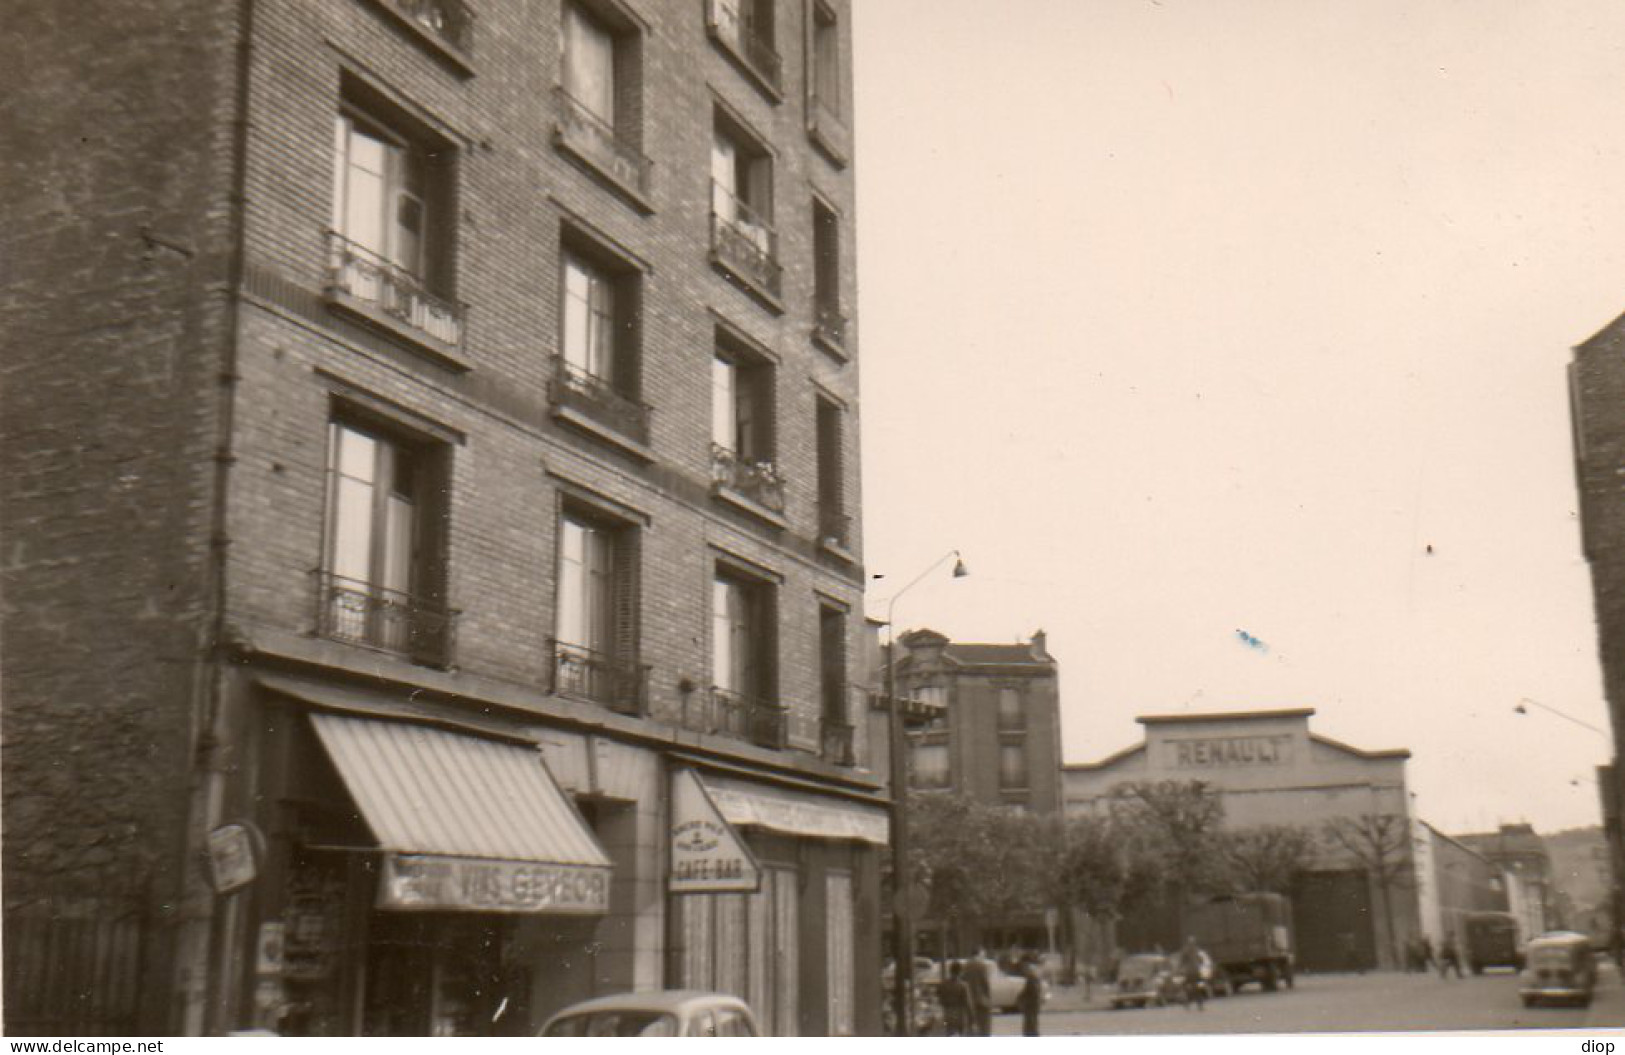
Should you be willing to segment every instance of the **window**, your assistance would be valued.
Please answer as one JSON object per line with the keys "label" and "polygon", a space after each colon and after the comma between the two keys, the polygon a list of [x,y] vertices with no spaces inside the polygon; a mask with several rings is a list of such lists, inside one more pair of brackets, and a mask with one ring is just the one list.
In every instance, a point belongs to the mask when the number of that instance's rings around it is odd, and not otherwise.
{"label": "window", "polygon": [[715,120],[711,162],[712,186],[712,245],[714,260],[729,274],[746,283],[748,289],[776,298],[780,295],[782,269],[778,263],[777,234],[773,227],[773,171],[771,155],[761,143],[718,109]]}
{"label": "window", "polygon": [[714,483],[726,493],[740,495],[775,514],[784,509],[783,484],[773,463],[774,432],[773,423],[773,369],[770,363],[755,357],[742,348],[722,342],[712,361],[712,459]]}
{"label": "window", "polygon": [[944,743],[914,743],[911,752],[912,770],[911,777],[913,786],[925,789],[937,789],[950,787],[949,745]]}
{"label": "window", "polygon": [[775,702],[776,684],[772,661],[775,644],[772,586],[719,566],[712,580],[711,614],[712,660],[712,712],[709,723],[712,729],[765,746],[784,747],[787,729],[785,710]]}
{"label": "window", "polygon": [[554,404],[640,443],[647,443],[649,408],[639,401],[639,273],[581,244],[567,233],[561,265],[562,326],[553,393]]}
{"label": "window", "polygon": [[[349,101],[335,118],[330,246],[330,288],[343,305],[397,333],[454,347],[461,342],[462,310],[450,297],[449,239],[445,227],[451,217],[451,148],[416,129],[415,136],[403,118],[392,123]],[[357,98],[372,98],[356,88]]]}
{"label": "window", "polygon": [[625,713],[642,713],[645,697],[644,668],[636,663],[635,536],[634,529],[569,505],[559,519],[557,598],[553,647],[553,691],[582,696]]}
{"label": "window", "polygon": [[818,118],[828,117],[839,121],[843,114],[841,79],[839,29],[836,13],[819,0],[814,0],[813,7],[811,80],[813,98]]}
{"label": "window", "polygon": [[816,398],[816,443],[819,513],[819,536],[823,544],[843,550],[851,547],[850,519],[845,512],[844,485],[843,415],[840,407],[828,400]]}
{"label": "window", "polygon": [[443,518],[442,459],[426,444],[413,444],[367,425],[342,419],[331,424],[329,440],[329,497],[318,625],[325,636],[413,656],[433,663],[448,663],[450,614],[442,603],[437,539],[430,534]]}
{"label": "window", "polygon": [[649,194],[652,166],[641,150],[641,35],[634,21],[620,12],[614,3],[609,0],[591,7],[579,2],[565,3],[561,19],[563,82],[558,86],[559,122],[556,133],[560,145],[623,190],[632,192],[636,204],[647,208],[641,196]]}
{"label": "window", "polygon": [[826,605],[820,605],[820,675],[823,717],[822,724],[822,752],[826,760],[842,765],[853,765],[853,727],[849,720],[847,701],[847,615],[842,609]]}
{"label": "window", "polygon": [[773,0],[707,0],[707,18],[709,32],[727,55],[738,63],[776,101],[782,85],[782,61],[777,51]]}
{"label": "window", "polygon": [[398,20],[398,24],[448,63],[461,75],[468,76],[474,72],[470,62],[472,54],[475,23],[474,14],[464,0],[380,0],[380,6]]}
{"label": "window", "polygon": [[997,728],[1002,731],[1013,730],[1018,731],[1026,728],[1026,713],[1020,691],[1013,687],[999,687],[998,694]]}
{"label": "window", "polygon": [[1000,746],[999,761],[999,775],[1000,787],[1006,789],[1025,789],[1028,785],[1028,774],[1025,744],[1005,744]]}
{"label": "window", "polygon": [[841,309],[840,229],[838,216],[829,206],[815,198],[812,205],[812,215],[814,242],[814,338],[838,355],[842,353],[845,343],[846,321]]}

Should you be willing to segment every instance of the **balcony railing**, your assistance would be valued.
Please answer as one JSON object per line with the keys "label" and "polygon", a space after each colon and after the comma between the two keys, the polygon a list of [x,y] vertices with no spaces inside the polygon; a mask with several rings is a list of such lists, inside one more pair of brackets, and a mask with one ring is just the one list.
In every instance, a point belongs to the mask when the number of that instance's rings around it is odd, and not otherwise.
{"label": "balcony railing", "polygon": [[388,6],[397,11],[403,18],[427,31],[448,46],[467,56],[472,56],[475,14],[463,0],[385,0]]}
{"label": "balcony railing", "polygon": [[847,325],[847,319],[835,304],[820,301],[815,303],[813,337],[837,350],[845,349]]}
{"label": "balcony railing", "polygon": [[783,749],[787,742],[787,713],[786,708],[714,686],[705,697],[693,693],[684,703],[683,721],[685,726],[700,732],[721,734],[769,748]]}
{"label": "balcony railing", "polygon": [[713,481],[716,486],[730,490],[775,513],[783,513],[785,505],[783,481],[772,462],[743,458],[729,448],[713,442],[711,450]]}
{"label": "balcony railing", "polygon": [[444,667],[452,665],[457,612],[429,600],[341,576],[319,569],[315,574],[317,582],[317,632],[320,636],[404,655],[427,664]]}
{"label": "balcony railing", "polygon": [[583,697],[623,714],[642,715],[646,713],[648,666],[621,660],[609,655],[550,638],[552,680],[550,688],[553,693]]}
{"label": "balcony railing", "polygon": [[737,275],[775,297],[780,296],[782,285],[782,268],[778,261],[777,233],[763,217],[721,185],[714,183],[712,205],[712,250],[718,262]]}
{"label": "balcony railing", "polygon": [[821,724],[821,741],[822,757],[827,761],[840,766],[851,766],[855,764],[854,747],[854,725],[826,718]]}
{"label": "balcony railing", "polygon": [[461,344],[464,312],[461,306],[430,293],[416,276],[336,232],[329,231],[329,290],[348,296],[441,343],[455,348]]}
{"label": "balcony railing", "polygon": [[560,143],[607,174],[619,183],[641,195],[650,194],[652,162],[610,124],[594,113],[561,86],[555,89],[558,112],[556,134]]}
{"label": "balcony railing", "polygon": [[755,23],[751,0],[707,0],[707,22],[710,32],[759,77],[776,93],[782,90],[782,60],[768,37]]}
{"label": "balcony railing", "polygon": [[616,390],[609,382],[567,362],[562,356],[555,356],[554,376],[550,386],[550,397],[554,406],[573,409],[640,443],[648,444],[651,408]]}

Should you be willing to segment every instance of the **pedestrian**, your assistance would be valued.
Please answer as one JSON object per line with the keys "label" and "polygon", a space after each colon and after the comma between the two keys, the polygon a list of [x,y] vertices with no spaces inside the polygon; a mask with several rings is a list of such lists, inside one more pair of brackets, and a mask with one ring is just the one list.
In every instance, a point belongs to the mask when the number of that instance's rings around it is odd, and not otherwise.
{"label": "pedestrian", "polygon": [[1457,979],[1464,977],[1454,934],[1447,933],[1442,942],[1439,953],[1439,972],[1441,978],[1445,978],[1449,970],[1454,969]]}
{"label": "pedestrian", "polygon": [[1178,956],[1177,962],[1183,981],[1183,1004],[1188,1010],[1190,1003],[1194,1000],[1199,1011],[1205,1011],[1206,985],[1202,975],[1202,967],[1206,954],[1199,946],[1194,935],[1188,937]]}
{"label": "pedestrian", "polygon": [[964,967],[963,979],[967,988],[968,1003],[967,1012],[970,1035],[991,1036],[991,966],[983,950],[978,948]]}
{"label": "pedestrian", "polygon": [[1021,972],[1024,978],[1024,984],[1018,996],[1018,1006],[1022,1014],[1023,1036],[1039,1037],[1039,1017],[1043,999],[1043,982],[1036,956],[1029,955],[1023,962]]}
{"label": "pedestrian", "polygon": [[1424,971],[1430,972],[1435,969],[1436,963],[1431,938],[1425,934],[1420,939],[1421,964]]}
{"label": "pedestrian", "polygon": [[945,1034],[949,1036],[968,1035],[970,1002],[969,990],[964,979],[964,965],[960,960],[949,963],[948,977],[939,987],[939,1001],[943,1010]]}

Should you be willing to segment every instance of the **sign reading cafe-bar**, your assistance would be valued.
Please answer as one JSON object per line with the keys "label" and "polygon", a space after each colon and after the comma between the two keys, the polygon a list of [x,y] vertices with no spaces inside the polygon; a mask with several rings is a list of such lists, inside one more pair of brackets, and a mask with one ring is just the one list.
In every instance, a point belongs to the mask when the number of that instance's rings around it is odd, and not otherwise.
{"label": "sign reading cafe-bar", "polygon": [[605,868],[511,860],[501,860],[385,853],[377,906],[382,909],[426,911],[469,911],[515,913],[600,914],[608,912],[610,873]]}
{"label": "sign reading cafe-bar", "polygon": [[760,882],[759,868],[749,849],[732,826],[726,821],[693,771],[680,769],[672,774],[672,820],[668,890],[673,893],[709,893],[758,890]]}

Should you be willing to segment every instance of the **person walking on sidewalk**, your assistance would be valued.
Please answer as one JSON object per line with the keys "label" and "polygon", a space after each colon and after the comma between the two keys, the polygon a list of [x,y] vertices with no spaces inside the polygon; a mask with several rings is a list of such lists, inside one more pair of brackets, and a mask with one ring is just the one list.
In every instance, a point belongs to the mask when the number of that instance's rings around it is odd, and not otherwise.
{"label": "person walking on sidewalk", "polygon": [[1449,970],[1454,969],[1457,979],[1464,977],[1454,933],[1447,933],[1442,942],[1439,952],[1439,971],[1441,979],[1447,977]]}
{"label": "person walking on sidewalk", "polygon": [[1193,999],[1199,1011],[1205,1011],[1206,982],[1203,976],[1203,963],[1207,958],[1205,953],[1198,945],[1194,936],[1188,936],[1185,943],[1178,956],[1178,968],[1183,980],[1183,1002],[1187,1010]]}
{"label": "person walking on sidewalk", "polygon": [[966,1036],[970,1028],[969,1011],[969,991],[964,978],[964,964],[954,960],[949,966],[948,978],[939,986],[939,1001],[943,1010],[945,1034],[949,1036]]}
{"label": "person walking on sidewalk", "polygon": [[968,994],[968,1018],[970,1035],[991,1036],[991,966],[982,949],[978,948],[964,967],[963,976]]}
{"label": "person walking on sidewalk", "polygon": [[1018,997],[1018,1006],[1022,1014],[1023,1028],[1023,1036],[1039,1036],[1039,1017],[1043,999],[1043,983],[1040,970],[1035,956],[1030,955],[1023,960],[1021,972],[1025,980]]}

